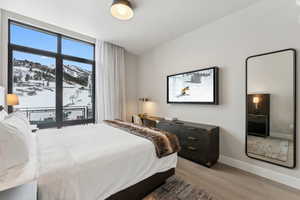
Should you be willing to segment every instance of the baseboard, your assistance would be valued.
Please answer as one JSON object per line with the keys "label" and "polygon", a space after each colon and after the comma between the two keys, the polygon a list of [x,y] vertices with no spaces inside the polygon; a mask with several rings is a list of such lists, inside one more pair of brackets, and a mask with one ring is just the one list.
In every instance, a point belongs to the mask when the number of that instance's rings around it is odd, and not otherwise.
{"label": "baseboard", "polygon": [[271,170],[264,168],[242,161],[238,160],[225,156],[221,155],[219,161],[220,162],[233,167],[249,172],[254,174],[271,180],[279,183],[284,184],[297,189],[300,189],[300,179]]}

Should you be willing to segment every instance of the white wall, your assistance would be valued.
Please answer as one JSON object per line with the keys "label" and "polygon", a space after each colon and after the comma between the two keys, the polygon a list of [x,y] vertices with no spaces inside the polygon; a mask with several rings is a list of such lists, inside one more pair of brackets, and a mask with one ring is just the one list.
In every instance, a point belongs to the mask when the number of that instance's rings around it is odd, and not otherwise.
{"label": "white wall", "polygon": [[[223,18],[213,23],[200,28],[190,33],[184,35],[172,41],[165,43],[154,49],[145,53],[139,58],[138,73],[138,96],[147,96],[152,99],[152,103],[148,107],[147,112],[154,115],[167,116],[173,116],[183,120],[213,124],[221,127],[221,143],[220,145],[222,157],[226,157],[228,162],[233,162],[240,166],[248,166],[248,170],[262,175],[266,174],[265,171],[270,173],[266,176],[282,182],[288,183],[294,177],[294,182],[289,184],[300,188],[300,167],[293,170],[280,167],[248,158],[245,154],[245,59],[249,56],[266,52],[288,48],[300,49],[300,26],[299,22],[300,12],[300,7],[296,5],[295,0],[265,0],[248,8]],[[220,105],[216,106],[208,105],[176,105],[166,104],[166,75],[198,69],[215,65],[220,67]],[[298,123],[300,126],[300,118],[298,113]],[[281,175],[277,177],[273,174]],[[298,136],[298,145],[300,140]]]}
{"label": "white wall", "polygon": [[132,54],[128,52],[127,51],[125,55],[126,75],[126,100],[127,104],[126,109],[126,119],[131,122],[131,118],[133,114],[137,114],[138,109],[137,104],[137,92],[136,88],[137,82],[137,56]]}
{"label": "white wall", "polygon": [[1,28],[0,37],[1,43],[0,50],[2,58],[0,64],[0,85],[3,85],[6,89],[7,87],[7,70],[8,56],[7,58],[8,52],[8,21],[9,19],[14,20],[37,27],[66,35],[71,37],[74,38],[80,39],[88,42],[95,43],[96,39],[92,37],[88,36],[83,32],[80,33],[76,32],[66,29],[62,26],[55,26],[44,22],[39,20],[24,16],[20,14],[1,9],[1,5],[0,4],[1,18]]}
{"label": "white wall", "polygon": [[[0,31],[0,51],[1,49],[0,58],[0,86],[7,87],[7,55],[7,45],[3,45],[8,43],[8,19],[11,19],[28,24],[38,27],[67,35],[71,37],[76,38],[90,42],[95,44],[96,39],[88,36],[83,32],[80,33],[65,29],[63,25],[59,26],[55,26],[44,22],[37,19],[30,18],[19,14],[4,10],[0,9],[0,23],[1,27]],[[127,51],[125,55],[126,73],[126,83],[127,81],[126,88],[127,92],[126,96],[127,104],[127,119],[129,120],[131,115],[137,113],[136,92],[136,76],[137,58],[138,57]]]}

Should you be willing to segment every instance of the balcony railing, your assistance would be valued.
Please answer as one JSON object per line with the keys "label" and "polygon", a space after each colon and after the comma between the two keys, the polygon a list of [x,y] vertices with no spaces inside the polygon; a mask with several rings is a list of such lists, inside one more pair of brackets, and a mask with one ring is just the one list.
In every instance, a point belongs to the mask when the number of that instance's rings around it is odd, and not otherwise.
{"label": "balcony railing", "polygon": [[[56,121],[56,108],[54,107],[34,107],[36,108],[20,107],[22,108],[17,108],[18,112],[20,112],[24,114],[29,120],[32,124],[38,124],[36,125],[43,124],[52,123]],[[93,111],[92,107],[86,106],[70,106],[66,107],[63,107],[63,120],[66,121],[77,120],[92,119],[93,117]]]}

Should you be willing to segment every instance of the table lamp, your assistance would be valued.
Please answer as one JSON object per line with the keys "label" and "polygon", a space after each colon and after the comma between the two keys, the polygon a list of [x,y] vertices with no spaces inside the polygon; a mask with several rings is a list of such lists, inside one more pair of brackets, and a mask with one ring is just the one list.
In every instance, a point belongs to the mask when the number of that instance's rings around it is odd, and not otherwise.
{"label": "table lamp", "polygon": [[6,98],[7,102],[8,107],[9,106],[12,106],[19,105],[19,99],[17,95],[15,94],[7,94]]}
{"label": "table lamp", "polygon": [[141,98],[137,99],[141,102],[142,102],[141,108],[142,114],[140,115],[146,116],[147,114],[148,113],[144,113],[144,104],[149,101],[150,101],[149,98],[147,98],[143,97],[145,98]]}

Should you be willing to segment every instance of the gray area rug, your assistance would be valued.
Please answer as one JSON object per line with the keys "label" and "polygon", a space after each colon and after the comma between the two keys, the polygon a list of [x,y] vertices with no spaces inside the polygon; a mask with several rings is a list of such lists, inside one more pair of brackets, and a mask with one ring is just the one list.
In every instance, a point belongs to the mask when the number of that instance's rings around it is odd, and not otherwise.
{"label": "gray area rug", "polygon": [[253,136],[248,136],[247,142],[248,140],[248,142],[247,146],[248,152],[254,154],[277,160],[284,161],[284,162],[288,160],[289,141],[284,139],[271,138],[269,137],[265,138]]}
{"label": "gray area rug", "polygon": [[145,200],[217,200],[217,199],[213,197],[213,195],[203,190],[197,188],[188,183],[181,179],[175,176],[173,176],[167,180],[167,182],[144,199]]}

